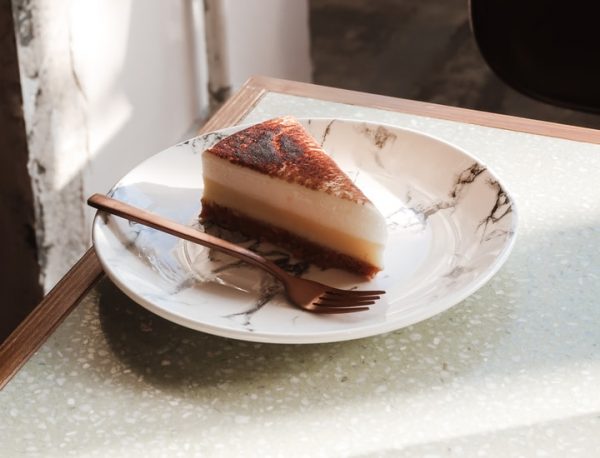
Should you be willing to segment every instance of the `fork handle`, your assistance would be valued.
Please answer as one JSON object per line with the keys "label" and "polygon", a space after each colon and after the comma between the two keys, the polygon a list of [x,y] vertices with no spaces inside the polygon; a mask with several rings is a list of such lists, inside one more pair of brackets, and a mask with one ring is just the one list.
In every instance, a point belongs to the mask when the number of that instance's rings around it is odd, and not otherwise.
{"label": "fork handle", "polygon": [[252,251],[217,237],[199,231],[191,227],[183,225],[168,219],[101,194],[93,194],[87,201],[88,205],[97,209],[155,229],[204,246],[221,251],[231,256],[256,266],[270,273],[287,284],[287,273],[277,265]]}

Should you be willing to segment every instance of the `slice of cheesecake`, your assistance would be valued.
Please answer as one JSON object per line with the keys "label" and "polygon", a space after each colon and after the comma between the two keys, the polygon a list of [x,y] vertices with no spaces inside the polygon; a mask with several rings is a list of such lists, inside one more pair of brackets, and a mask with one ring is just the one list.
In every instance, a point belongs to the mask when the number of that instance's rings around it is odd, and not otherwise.
{"label": "slice of cheesecake", "polygon": [[382,257],[387,236],[385,220],[369,199],[364,195],[294,118],[283,117],[255,125],[225,138],[203,153],[204,193],[202,199],[201,219],[232,229],[286,248],[295,256],[324,268],[340,268],[370,278],[382,269]]}

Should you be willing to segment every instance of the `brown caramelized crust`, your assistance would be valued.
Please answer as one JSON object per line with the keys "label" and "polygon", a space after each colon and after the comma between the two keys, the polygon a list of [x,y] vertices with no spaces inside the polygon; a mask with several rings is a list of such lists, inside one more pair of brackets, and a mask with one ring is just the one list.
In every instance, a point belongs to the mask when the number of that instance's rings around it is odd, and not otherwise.
{"label": "brown caramelized crust", "polygon": [[296,119],[289,116],[266,121],[230,135],[206,151],[206,152],[237,165],[247,167],[255,171],[315,190],[326,192],[335,196],[362,204],[370,202],[365,196],[339,168],[335,162],[329,157]]}
{"label": "brown caramelized crust", "polygon": [[223,227],[241,232],[250,237],[264,240],[287,249],[296,257],[323,268],[339,268],[371,279],[381,269],[365,262],[314,243],[285,230],[259,221],[222,206],[202,200],[201,219],[213,222]]}

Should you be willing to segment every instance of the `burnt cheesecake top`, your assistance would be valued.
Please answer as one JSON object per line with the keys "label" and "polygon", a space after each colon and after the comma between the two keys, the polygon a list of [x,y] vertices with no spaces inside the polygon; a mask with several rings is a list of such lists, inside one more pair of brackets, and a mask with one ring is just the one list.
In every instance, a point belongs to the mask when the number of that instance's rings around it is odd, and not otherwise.
{"label": "burnt cheesecake top", "polygon": [[228,136],[210,148],[206,152],[237,165],[245,167],[266,175],[300,185],[313,190],[325,192],[334,196],[361,204],[370,203],[366,197],[340,169],[296,119],[288,116],[265,121]]}

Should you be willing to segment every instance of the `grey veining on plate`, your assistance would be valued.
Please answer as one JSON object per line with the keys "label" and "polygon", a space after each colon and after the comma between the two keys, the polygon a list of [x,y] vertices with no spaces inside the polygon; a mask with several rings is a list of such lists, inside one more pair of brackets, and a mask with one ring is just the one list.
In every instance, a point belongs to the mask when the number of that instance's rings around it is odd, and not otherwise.
{"label": "grey veining on plate", "polygon": [[[315,316],[305,312],[300,314],[287,303],[279,287],[270,277],[254,268],[152,230],[109,217],[109,225],[99,222],[94,229],[94,240],[97,252],[110,277],[131,297],[161,316],[192,328],[225,336],[257,341],[287,343],[310,343],[357,338],[397,329],[429,317],[458,303],[484,284],[501,266],[511,249],[516,220],[507,192],[497,177],[475,158],[451,145],[414,131],[376,124],[336,119],[310,119],[302,121],[309,132],[386,217],[389,238],[385,251],[384,269],[370,282],[334,269],[325,270],[305,265],[274,249],[224,232],[217,234],[254,248],[297,274],[342,288],[383,289],[388,293],[368,311],[346,316]],[[219,132],[206,134],[179,144],[147,160],[118,183],[112,194],[132,204],[168,216],[182,223],[195,225],[202,230],[219,230],[215,228],[203,228],[198,219],[202,189],[200,153],[240,127]]]}
{"label": "grey veining on plate", "polygon": [[[185,265],[195,276],[203,281],[210,281],[248,293],[252,298],[251,304],[244,310],[227,314],[222,316],[239,324],[251,332],[253,332],[252,317],[271,301],[277,301],[276,306],[281,306],[284,301],[282,285],[271,276],[254,267],[216,251],[187,242],[183,242]],[[193,225],[197,228],[210,234],[236,243],[249,249],[272,261],[289,273],[295,275],[300,276],[306,273],[310,267],[307,262],[293,258],[290,253],[268,243],[248,238],[237,232],[232,232],[212,224],[203,225],[199,220]]]}

